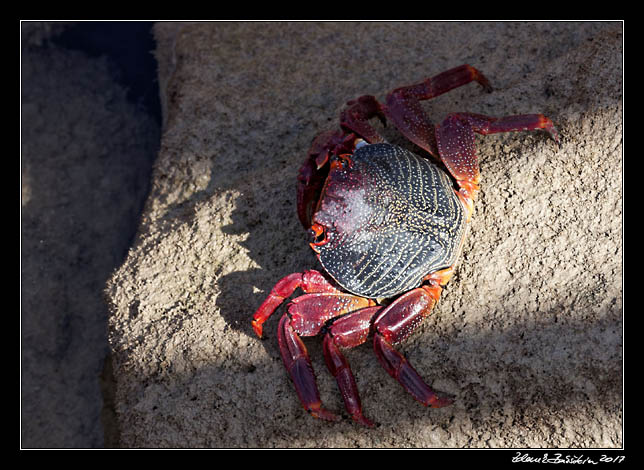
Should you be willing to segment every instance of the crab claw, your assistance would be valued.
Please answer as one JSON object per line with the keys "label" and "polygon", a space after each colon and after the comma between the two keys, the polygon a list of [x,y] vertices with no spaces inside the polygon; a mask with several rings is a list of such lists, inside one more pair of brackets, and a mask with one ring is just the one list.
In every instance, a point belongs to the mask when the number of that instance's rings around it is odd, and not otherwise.
{"label": "crab claw", "polygon": [[358,137],[352,133],[347,133],[342,130],[331,130],[318,135],[313,141],[307,156],[298,173],[297,196],[297,210],[299,219],[305,229],[310,228],[312,216],[329,171],[328,163],[332,154],[338,155],[353,152]]}
{"label": "crab claw", "polygon": [[297,188],[297,209],[298,217],[303,227],[309,229],[311,222],[311,218],[320,192],[324,183],[326,176],[326,172],[320,170],[317,166],[315,158],[308,158],[299,170]]}
{"label": "crab claw", "polygon": [[310,149],[304,162],[300,168],[297,179],[297,211],[299,219],[304,228],[308,229],[311,224],[311,218],[328,172],[326,165],[328,161],[332,147],[339,136],[337,131],[327,131],[317,136],[313,141]]}

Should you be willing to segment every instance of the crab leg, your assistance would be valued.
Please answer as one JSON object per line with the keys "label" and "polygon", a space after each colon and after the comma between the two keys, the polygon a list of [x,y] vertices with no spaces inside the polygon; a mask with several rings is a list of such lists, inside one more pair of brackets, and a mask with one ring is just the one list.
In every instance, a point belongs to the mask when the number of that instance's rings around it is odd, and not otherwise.
{"label": "crab leg", "polygon": [[443,394],[435,391],[425,383],[422,378],[403,355],[394,349],[393,345],[407,338],[420,323],[423,318],[429,315],[433,307],[439,299],[442,288],[439,286],[450,278],[453,268],[448,268],[432,274],[428,277],[430,284],[410,291],[399,298],[381,312],[375,320],[374,350],[381,364],[388,373],[395,379],[418,401],[426,406],[441,407],[451,404],[452,400]]}
{"label": "crab leg", "polygon": [[278,341],[281,354],[285,367],[289,375],[295,386],[296,391],[303,406],[312,416],[326,420],[335,421],[339,419],[336,415],[322,407],[313,369],[305,346],[301,339],[295,332],[292,326],[288,315],[284,314],[281,319],[278,328]]}
{"label": "crab leg", "polygon": [[[288,312],[282,316],[278,328],[278,341],[282,358],[286,369],[294,385],[299,398],[304,408],[315,417],[327,420],[336,420],[337,416],[322,407],[314,373],[307,350],[300,336],[313,336],[318,334],[327,320],[355,310],[371,312],[371,317],[375,313],[373,300],[342,293],[318,293],[304,295],[295,299],[289,304]],[[359,399],[357,399],[357,412],[361,413]],[[352,414],[356,419],[360,421],[358,414]],[[343,379],[347,373],[342,373]]]}
{"label": "crab leg", "polygon": [[452,113],[449,117],[457,118],[468,123],[472,128],[474,132],[484,135],[503,132],[527,131],[532,130],[542,129],[549,133],[554,140],[559,143],[559,136],[557,131],[551,120],[542,114],[533,114],[515,115],[500,117],[492,117],[484,115],[472,113]]}
{"label": "crab leg", "polygon": [[361,344],[365,342],[370,332],[373,318],[383,307],[373,306],[356,311],[346,315],[333,322],[324,338],[323,344],[325,361],[330,372],[335,377],[347,411],[351,416],[353,420],[368,427],[372,427],[375,424],[363,415],[361,403],[355,379],[348,363],[339,347],[351,348]]}
{"label": "crab leg", "polygon": [[475,148],[474,132],[485,135],[493,133],[543,129],[550,133],[554,140],[559,142],[558,134],[551,120],[541,114],[519,115],[498,118],[469,113],[455,113],[449,115],[435,130],[437,146],[441,160],[457,182],[460,189],[458,194],[468,211],[470,217],[473,209],[473,202],[479,190],[479,166]]}
{"label": "crab leg", "polygon": [[473,81],[477,82],[488,92],[493,90],[487,79],[482,73],[475,68],[467,64],[463,64],[441,73],[433,77],[425,79],[424,81],[417,84],[401,87],[394,90],[388,95],[393,98],[397,95],[412,96],[418,100],[424,100],[431,99],[458,87],[468,84]]}
{"label": "crab leg", "polygon": [[263,324],[274,311],[283,303],[285,299],[291,296],[298,287],[307,293],[324,292],[340,292],[320,272],[313,270],[309,271],[294,273],[288,275],[278,281],[264,301],[257,310],[253,317],[252,324],[254,330],[258,337],[262,338],[263,330]]}
{"label": "crab leg", "polygon": [[358,135],[368,143],[378,143],[385,141],[372,126],[367,121],[376,116],[385,125],[385,117],[380,104],[373,95],[364,95],[356,99],[348,102],[349,107],[341,112],[340,119],[340,124],[342,128]]}
{"label": "crab leg", "polygon": [[325,325],[327,321],[354,311],[375,306],[374,300],[345,293],[331,293],[316,293],[303,295],[296,298],[288,305],[288,316],[290,317],[292,325],[298,334],[304,336],[313,336],[318,334]]}
{"label": "crab leg", "polygon": [[491,91],[491,86],[482,73],[470,65],[464,64],[427,79],[420,83],[395,89],[387,95],[386,104],[383,108],[384,113],[408,139],[434,156],[438,157],[434,132],[434,127],[420,105],[419,101],[433,98],[460,86],[476,81],[487,91]]}
{"label": "crab leg", "polygon": [[422,378],[417,372],[409,363],[406,358],[393,348],[393,346],[377,333],[374,337],[374,349],[379,360],[387,372],[401,384],[403,388],[409,392],[413,397],[423,405],[435,408],[447,406],[453,403],[452,399],[441,392],[437,392],[427,385]]}

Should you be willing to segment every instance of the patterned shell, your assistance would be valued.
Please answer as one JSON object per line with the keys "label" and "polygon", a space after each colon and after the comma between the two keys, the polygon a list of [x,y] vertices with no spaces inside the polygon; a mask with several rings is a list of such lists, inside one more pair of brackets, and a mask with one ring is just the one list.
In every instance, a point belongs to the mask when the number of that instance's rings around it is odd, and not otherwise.
{"label": "patterned shell", "polygon": [[317,211],[312,220],[325,226],[327,242],[317,247],[320,261],[325,270],[346,290],[357,295],[372,298],[389,298],[419,286],[426,275],[454,264],[459,254],[466,227],[464,209],[454,191],[452,182],[446,173],[429,161],[399,147],[389,144],[374,144],[360,147],[356,150],[349,163],[331,170]]}

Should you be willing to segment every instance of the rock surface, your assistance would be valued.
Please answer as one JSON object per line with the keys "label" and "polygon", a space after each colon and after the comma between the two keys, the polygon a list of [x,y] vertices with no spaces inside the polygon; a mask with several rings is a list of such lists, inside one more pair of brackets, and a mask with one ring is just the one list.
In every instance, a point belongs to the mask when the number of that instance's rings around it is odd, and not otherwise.
{"label": "rock surface", "polygon": [[126,90],[113,78],[113,64],[106,56],[96,57],[58,45],[53,39],[74,27],[74,23],[22,22],[21,27],[21,396],[21,447],[26,448],[92,448],[115,445],[116,433],[110,425],[102,388],[109,380],[101,381],[109,369],[107,331],[108,310],[103,295],[105,284],[115,267],[121,264],[133,237],[146,191],[151,158],[158,152],[159,125],[145,112],[128,101]]}
{"label": "rock surface", "polygon": [[[622,436],[622,23],[234,23],[158,24],[155,29],[165,123],[160,151],[138,234],[124,264],[111,276],[106,292],[111,311],[109,336],[117,385],[116,403],[122,447],[620,447]],[[563,139],[560,147],[540,132],[477,136],[483,187],[460,265],[431,318],[400,348],[431,385],[457,396],[454,406],[430,410],[419,405],[382,370],[368,344],[347,352],[360,390],[366,415],[380,424],[368,431],[347,420],[334,424],[314,420],[302,410],[280,360],[275,332],[278,317],[267,321],[265,341],[254,336],[249,319],[279,277],[317,265],[295,214],[294,187],[298,168],[314,135],[337,124],[338,113],[345,101],[366,93],[381,97],[393,87],[415,82],[466,62],[485,72],[495,90],[489,94],[470,84],[425,104],[435,122],[454,110],[499,115],[541,112],[553,119]],[[341,412],[343,402],[323,362],[320,340],[306,339],[326,407]]]}

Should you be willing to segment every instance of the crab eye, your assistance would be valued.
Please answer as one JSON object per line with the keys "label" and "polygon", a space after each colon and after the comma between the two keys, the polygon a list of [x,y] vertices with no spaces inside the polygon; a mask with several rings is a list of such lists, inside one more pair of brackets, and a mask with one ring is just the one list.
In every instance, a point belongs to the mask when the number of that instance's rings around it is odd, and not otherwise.
{"label": "crab eye", "polygon": [[312,244],[318,246],[326,243],[326,232],[325,227],[317,223],[314,223],[309,230],[309,235],[313,240]]}
{"label": "crab eye", "polygon": [[314,243],[318,243],[322,241],[324,238],[324,234],[317,234],[313,229],[309,229],[309,236],[312,240]]}

